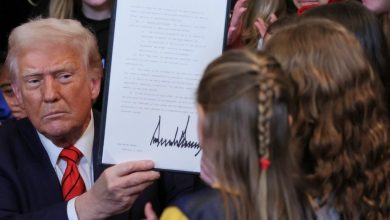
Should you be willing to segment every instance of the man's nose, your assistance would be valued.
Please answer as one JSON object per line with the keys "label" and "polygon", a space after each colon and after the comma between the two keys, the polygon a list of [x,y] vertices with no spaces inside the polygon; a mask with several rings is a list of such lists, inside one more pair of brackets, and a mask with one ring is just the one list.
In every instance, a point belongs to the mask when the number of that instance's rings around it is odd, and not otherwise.
{"label": "man's nose", "polygon": [[58,90],[58,86],[53,77],[49,76],[47,76],[43,81],[42,91],[43,97],[45,102],[53,102],[57,101],[59,97]]}

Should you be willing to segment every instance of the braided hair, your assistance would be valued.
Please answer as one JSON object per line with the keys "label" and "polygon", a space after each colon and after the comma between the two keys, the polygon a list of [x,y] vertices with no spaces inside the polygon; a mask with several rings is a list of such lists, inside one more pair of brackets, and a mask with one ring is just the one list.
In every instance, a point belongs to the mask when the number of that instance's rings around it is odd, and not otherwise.
{"label": "braided hair", "polygon": [[[246,50],[231,50],[219,57],[208,66],[200,82],[197,93],[197,100],[204,112],[204,123],[202,123],[202,140],[203,156],[213,163],[213,171],[224,201],[226,219],[234,218],[241,219],[305,219],[303,209],[304,200],[296,187],[296,181],[294,177],[297,172],[293,163],[288,146],[289,142],[288,108],[289,92],[290,87],[278,63],[272,57],[263,53],[255,54]],[[267,184],[273,186],[267,188]],[[229,208],[234,207],[234,211]]]}

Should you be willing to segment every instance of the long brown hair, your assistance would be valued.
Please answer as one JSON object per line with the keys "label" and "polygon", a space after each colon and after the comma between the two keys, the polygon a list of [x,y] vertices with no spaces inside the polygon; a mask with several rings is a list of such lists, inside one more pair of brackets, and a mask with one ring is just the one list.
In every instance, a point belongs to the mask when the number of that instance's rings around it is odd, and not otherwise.
{"label": "long brown hair", "polygon": [[363,51],[357,39],[342,26],[328,20],[315,18],[303,19],[276,32],[265,47],[281,64],[296,88],[295,99],[296,108],[292,130],[292,136],[295,143],[295,147],[305,179],[309,185],[307,192],[310,196],[319,201],[319,205],[329,204],[335,208],[343,219],[390,219],[390,176],[389,123],[384,104],[382,85],[366,59]]}
{"label": "long brown hair", "polygon": [[[387,45],[387,50],[389,54],[390,52],[390,12],[388,13],[382,14],[379,16],[379,20],[382,26],[384,34],[385,34],[386,41]],[[390,62],[389,60],[388,62]]]}
{"label": "long brown hair", "polygon": [[[295,172],[289,149],[289,133],[288,116],[289,84],[281,70],[280,65],[271,57],[263,53],[257,55],[245,50],[233,50],[227,52],[208,66],[197,90],[197,100],[205,113],[203,128],[203,139],[202,143],[205,157],[213,163],[213,169],[225,202],[225,214],[227,219],[235,217],[239,219],[303,219],[303,213],[299,194],[295,188],[294,176]],[[259,159],[270,160],[271,164],[268,170],[262,170],[259,163]],[[234,211],[230,210],[233,204]]]}

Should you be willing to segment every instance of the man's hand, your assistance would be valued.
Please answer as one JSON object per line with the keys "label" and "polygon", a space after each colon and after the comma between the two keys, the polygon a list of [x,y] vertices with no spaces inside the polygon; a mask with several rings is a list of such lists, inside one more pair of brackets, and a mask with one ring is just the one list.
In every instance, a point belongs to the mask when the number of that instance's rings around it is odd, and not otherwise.
{"label": "man's hand", "polygon": [[76,211],[79,219],[81,220],[90,219],[103,219],[113,215],[121,213],[131,208],[134,202],[141,192],[159,178],[160,174],[156,171],[152,171],[154,164],[152,161],[133,161],[115,165],[105,170],[95,183],[90,190],[78,197],[75,202]]}

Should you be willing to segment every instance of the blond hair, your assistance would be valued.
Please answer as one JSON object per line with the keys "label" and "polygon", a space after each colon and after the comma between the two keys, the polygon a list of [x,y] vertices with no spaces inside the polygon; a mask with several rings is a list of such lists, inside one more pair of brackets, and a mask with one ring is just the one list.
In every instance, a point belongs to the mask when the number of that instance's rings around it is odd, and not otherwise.
{"label": "blond hair", "polygon": [[6,60],[6,64],[9,70],[11,80],[15,80],[16,74],[18,71],[18,63],[19,55],[29,49],[34,48],[39,48],[43,45],[50,44],[56,45],[57,44],[64,44],[78,51],[83,60],[85,66],[88,71],[102,76],[102,69],[101,58],[99,54],[95,36],[88,30],[81,25],[81,23],[75,20],[65,19],[45,18],[47,19],[38,18],[15,28],[11,33],[9,37],[8,46],[9,49]]}

